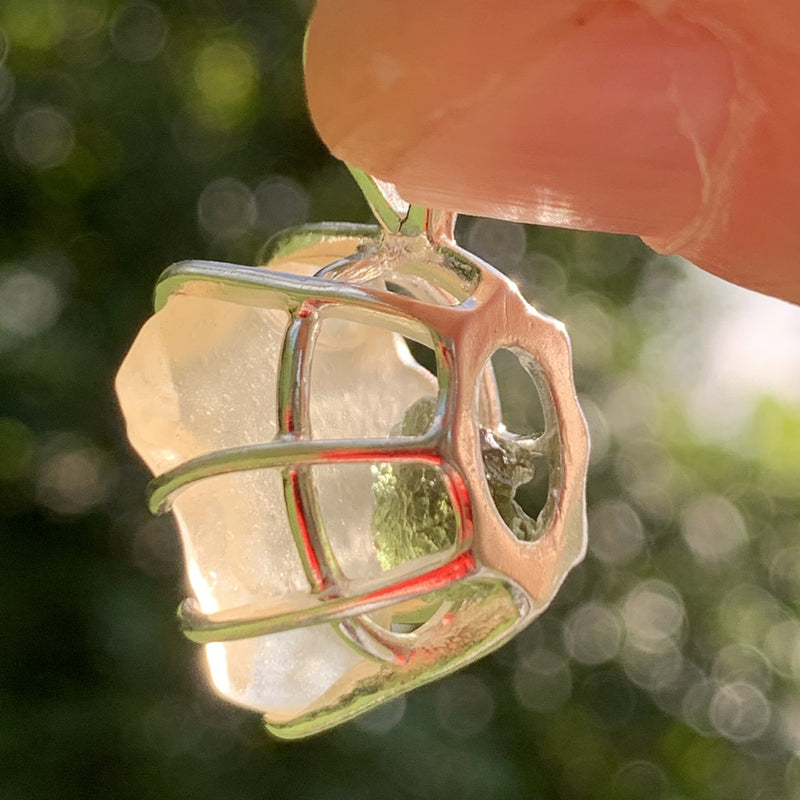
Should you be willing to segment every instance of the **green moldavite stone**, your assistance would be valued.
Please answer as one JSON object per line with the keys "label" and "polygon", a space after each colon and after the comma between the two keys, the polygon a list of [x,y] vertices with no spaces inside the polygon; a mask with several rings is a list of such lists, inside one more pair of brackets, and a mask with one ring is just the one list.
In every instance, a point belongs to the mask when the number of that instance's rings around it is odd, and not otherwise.
{"label": "green moldavite stone", "polygon": [[[456,536],[456,519],[449,497],[438,471],[431,467],[415,464],[383,463],[373,467],[374,480],[372,490],[376,501],[373,516],[374,543],[379,561],[383,569],[389,569],[416,558],[438,552],[452,545]],[[511,531],[520,539],[529,540],[536,537],[536,522],[528,516],[514,499],[515,489],[533,478],[535,454],[509,439],[497,437],[491,430],[481,429],[481,441],[484,466],[492,496],[499,512]],[[392,436],[419,436],[430,430],[436,411],[436,400],[432,397],[423,397],[407,409],[401,423],[392,430]]]}
{"label": "green moldavite stone", "polygon": [[[379,561],[383,569],[389,569],[412,559],[441,551],[454,543],[456,534],[455,515],[442,479],[434,468],[418,464],[382,463],[373,468],[374,480],[372,489],[376,501],[373,516],[374,543]],[[431,397],[423,397],[407,409],[401,423],[392,430],[392,436],[416,436],[424,434],[431,426],[436,412],[436,400]]]}

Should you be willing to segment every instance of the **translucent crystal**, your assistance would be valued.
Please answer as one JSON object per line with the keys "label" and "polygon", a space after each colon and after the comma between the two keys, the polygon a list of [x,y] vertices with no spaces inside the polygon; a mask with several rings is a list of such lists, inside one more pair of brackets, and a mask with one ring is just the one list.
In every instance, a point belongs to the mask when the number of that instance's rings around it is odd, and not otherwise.
{"label": "translucent crystal", "polygon": [[[155,475],[196,456],[234,446],[272,441],[276,434],[276,375],[288,316],[280,312],[238,305],[208,295],[201,297],[177,293],[144,326],[119,371],[117,389],[131,442]],[[286,517],[280,471],[260,470],[216,476],[193,484],[176,497],[173,508],[183,542],[190,585],[205,614],[256,602],[266,604],[289,592],[309,589]],[[311,430],[314,438],[387,437],[411,404],[438,391],[435,379],[412,360],[402,339],[389,331],[341,320],[325,321],[314,352],[311,380]],[[331,626],[324,625],[238,641],[205,645],[213,681],[221,693],[234,701],[279,715],[296,716],[364,660]],[[369,465],[314,468],[321,506],[337,558],[346,572],[362,577],[380,572],[371,527],[375,503],[371,490],[373,478]],[[308,273],[308,265],[297,264],[296,271]]]}
{"label": "translucent crystal", "polygon": [[[416,464],[399,464],[383,463],[373,468],[374,480],[372,489],[376,502],[373,518],[373,534],[378,558],[383,568],[388,569],[418,557],[428,555],[444,549],[455,543],[456,531],[455,513],[444,485],[436,469]],[[433,422],[435,410],[435,397],[426,397],[419,400],[407,410],[401,423],[391,433],[401,436],[419,435],[425,433]]]}

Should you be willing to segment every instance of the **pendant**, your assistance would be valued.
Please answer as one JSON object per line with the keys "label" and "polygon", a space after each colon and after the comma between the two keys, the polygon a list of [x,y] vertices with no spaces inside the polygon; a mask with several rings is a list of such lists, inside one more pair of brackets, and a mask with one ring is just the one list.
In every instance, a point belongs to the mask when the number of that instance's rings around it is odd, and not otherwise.
{"label": "pendant", "polygon": [[[116,386],[131,443],[156,476],[148,487],[151,511],[172,511],[180,532],[193,596],[182,603],[178,617],[186,637],[203,644],[212,683],[225,698],[261,712],[271,733],[290,740],[325,730],[415,687],[450,673],[502,645],[545,609],[586,548],[585,489],[589,439],[573,386],[569,340],[563,326],[528,305],[510,280],[454,243],[455,215],[407,205],[392,186],[352,170],[379,221],[379,227],[326,224],[286,231],[273,240],[265,267],[194,261],[177,263],[162,273],[155,291],[155,314],[144,326],[120,368]],[[534,435],[514,435],[505,427],[490,358],[499,349],[511,350],[529,375],[543,410],[544,430]],[[514,499],[516,488],[529,480],[539,463],[549,470],[547,499],[537,517],[528,516]],[[431,354],[428,369],[413,359],[408,343]]]}

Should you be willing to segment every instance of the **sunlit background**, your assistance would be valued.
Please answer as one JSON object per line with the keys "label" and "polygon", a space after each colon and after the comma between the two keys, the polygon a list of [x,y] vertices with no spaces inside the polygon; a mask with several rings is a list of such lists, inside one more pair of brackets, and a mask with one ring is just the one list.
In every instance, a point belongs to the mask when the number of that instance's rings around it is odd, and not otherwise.
{"label": "sunlit background", "polygon": [[512,275],[539,309],[565,320],[572,334],[578,386],[592,433],[589,553],[548,612],[515,641],[480,663],[329,733],[301,743],[281,744],[262,732],[258,716],[223,704],[207,690],[198,650],[178,633],[173,611],[187,589],[172,521],[148,516],[142,499],[147,475],[127,445],[111,386],[116,367],[150,309],[150,291],[159,272],[174,260],[195,256],[253,263],[266,237],[285,226],[322,219],[367,221],[367,209],[345,170],[330,158],[309,123],[303,96],[300,48],[310,3],[303,0],[3,0],[0,4],[0,750],[0,797],[315,798],[567,798],[571,800],[798,800],[800,788],[800,309],[730,287],[675,259],[657,258],[635,239],[531,228],[488,220],[462,220],[461,242]]}

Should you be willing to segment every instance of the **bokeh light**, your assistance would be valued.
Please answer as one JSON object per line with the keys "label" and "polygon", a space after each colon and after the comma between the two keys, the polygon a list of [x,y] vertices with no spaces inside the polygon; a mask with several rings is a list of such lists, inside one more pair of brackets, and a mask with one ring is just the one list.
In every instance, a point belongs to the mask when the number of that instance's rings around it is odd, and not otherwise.
{"label": "bokeh light", "polygon": [[574,659],[586,664],[600,664],[608,661],[615,657],[621,644],[623,629],[621,620],[613,608],[604,604],[590,601],[580,606],[569,615],[565,622],[564,633],[566,649]]}
{"label": "bokeh light", "polygon": [[683,512],[681,530],[683,536],[692,552],[697,559],[709,566],[716,562],[725,560],[746,543],[748,538],[744,521],[742,516],[735,506],[722,496],[707,496],[698,497]]}
{"label": "bokeh light", "polygon": [[14,130],[14,143],[18,155],[27,165],[42,170],[51,169],[63,163],[71,153],[74,143],[74,129],[68,118],[60,111],[51,107],[40,107],[26,112],[19,117]]}
{"label": "bokeh light", "polygon": [[369,734],[379,736],[387,733],[400,723],[406,711],[407,701],[406,696],[401,696],[373,710],[358,718],[354,722],[355,727]]}
{"label": "bokeh light", "polygon": [[63,302],[58,286],[47,276],[23,267],[13,267],[0,271],[0,331],[19,337],[31,337],[42,333],[51,327],[58,318]]}
{"label": "bokeh light", "polygon": [[66,23],[65,3],[55,0],[7,0],[0,10],[0,22],[11,42],[30,49],[46,50],[55,46],[64,34]]}
{"label": "bokeh light", "polygon": [[628,593],[622,605],[621,612],[625,626],[628,642],[637,649],[649,652],[663,652],[669,650],[680,642],[685,624],[685,612],[682,599],[674,587],[659,579],[648,579],[639,583]]}
{"label": "bokeh light", "polygon": [[254,53],[243,41],[211,41],[201,47],[194,58],[193,79],[195,92],[193,100],[196,114],[208,127],[231,128],[240,123],[247,115],[255,99],[258,86],[258,68]]}
{"label": "bokeh light", "polygon": [[241,182],[232,178],[219,178],[208,184],[204,189],[198,201],[198,218],[203,229],[213,236],[226,238],[241,235],[254,224],[256,217],[256,208],[255,199],[251,191]]}
{"label": "bokeh light", "polygon": [[118,55],[127,61],[137,63],[151,61],[159,55],[164,47],[168,33],[168,23],[160,8],[152,3],[139,1],[120,5],[116,10],[110,26],[110,39]]}
{"label": "bokeh light", "polygon": [[42,449],[36,480],[36,492],[39,502],[45,507],[58,513],[70,515],[85,513],[106,499],[113,486],[114,478],[114,465],[109,455],[87,442],[76,440],[69,434],[62,434],[52,438]]}
{"label": "bokeh light", "polygon": [[286,177],[277,175],[266,178],[258,183],[254,190],[257,224],[261,231],[267,235],[290,227],[300,225],[308,221],[309,205],[308,193],[298,182]]}
{"label": "bokeh light", "polygon": [[590,552],[603,563],[609,565],[624,565],[641,553],[646,544],[644,526],[637,512],[630,504],[620,500],[612,499],[597,504],[591,509],[589,517],[590,543]]}

